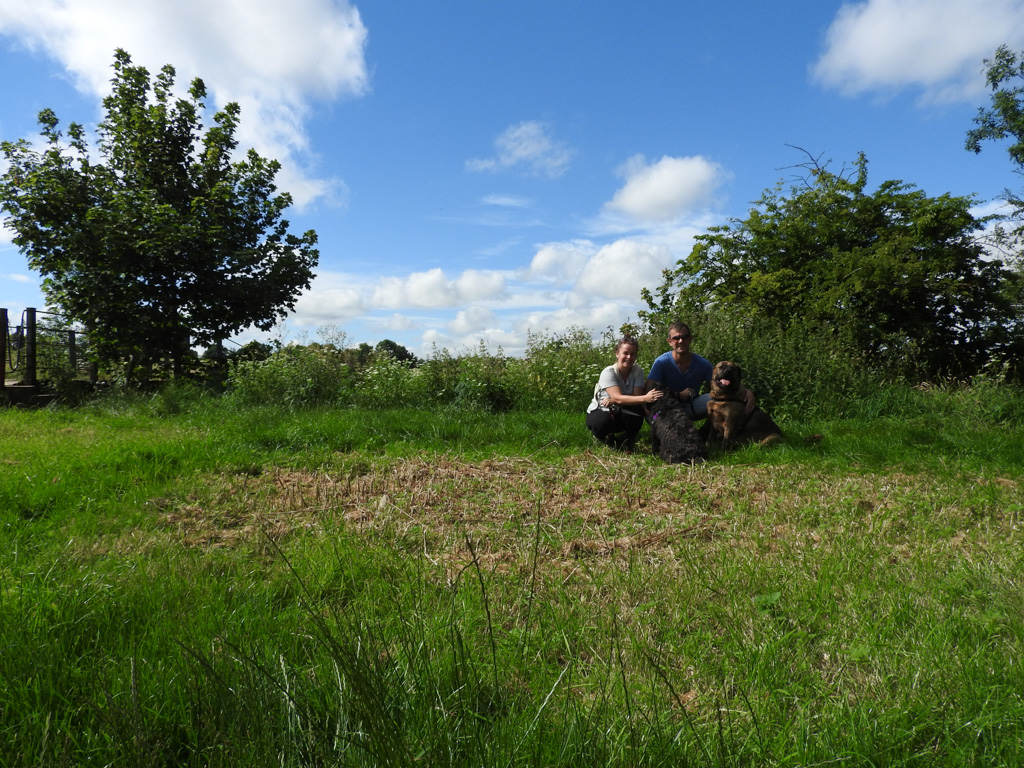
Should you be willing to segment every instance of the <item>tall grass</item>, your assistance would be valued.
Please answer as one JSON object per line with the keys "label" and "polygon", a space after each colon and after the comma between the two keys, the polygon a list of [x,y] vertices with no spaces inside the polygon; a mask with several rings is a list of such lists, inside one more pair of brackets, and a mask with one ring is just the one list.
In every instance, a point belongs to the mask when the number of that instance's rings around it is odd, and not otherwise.
{"label": "tall grass", "polygon": [[416,367],[382,354],[362,366],[352,366],[343,354],[322,345],[284,348],[266,360],[246,361],[234,366],[229,379],[231,397],[241,404],[306,407],[320,405],[369,408],[417,407],[479,409],[495,412],[532,409],[584,411],[600,370],[614,360],[610,344],[596,345],[588,332],[576,328],[560,335],[531,334],[525,358],[506,358],[500,351],[494,355],[484,347],[457,355],[445,349],[435,349],[433,355]]}

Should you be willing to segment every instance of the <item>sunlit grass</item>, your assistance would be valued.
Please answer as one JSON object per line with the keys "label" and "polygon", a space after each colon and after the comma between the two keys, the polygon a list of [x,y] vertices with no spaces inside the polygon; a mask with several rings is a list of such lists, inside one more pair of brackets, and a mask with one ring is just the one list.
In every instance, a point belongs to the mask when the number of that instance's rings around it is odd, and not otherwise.
{"label": "sunlit grass", "polygon": [[214,400],[176,403],[153,398],[77,411],[0,412],[0,547],[0,765],[768,765],[981,765],[1018,763],[1024,755],[1024,569],[1022,424],[1000,415],[978,420],[970,408],[922,405],[913,416],[784,425],[788,442],[771,449],[747,448],[696,467],[665,466],[649,455],[619,455],[591,441],[577,413],[482,414],[462,411],[237,409]]}

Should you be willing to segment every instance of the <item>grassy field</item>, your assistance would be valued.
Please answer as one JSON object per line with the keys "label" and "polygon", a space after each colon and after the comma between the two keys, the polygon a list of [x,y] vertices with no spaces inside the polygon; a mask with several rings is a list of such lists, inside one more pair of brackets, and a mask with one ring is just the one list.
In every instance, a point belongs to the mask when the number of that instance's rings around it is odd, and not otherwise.
{"label": "grassy field", "polygon": [[646,454],[615,454],[590,440],[580,414],[241,409],[221,401],[157,396],[72,410],[0,411],[0,765],[291,766],[368,765],[516,766],[1019,765],[1024,761],[1024,424],[961,393],[922,393],[913,416],[785,424],[788,442],[768,450],[749,448],[694,467],[665,466]]}

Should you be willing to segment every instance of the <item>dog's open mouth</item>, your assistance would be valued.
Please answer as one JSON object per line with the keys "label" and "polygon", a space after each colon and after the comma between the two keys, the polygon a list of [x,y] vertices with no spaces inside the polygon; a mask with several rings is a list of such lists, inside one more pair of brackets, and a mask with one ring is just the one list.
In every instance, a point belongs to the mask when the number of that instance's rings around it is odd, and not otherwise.
{"label": "dog's open mouth", "polygon": [[731,379],[721,378],[717,380],[718,384],[723,387],[728,387],[731,383]]}

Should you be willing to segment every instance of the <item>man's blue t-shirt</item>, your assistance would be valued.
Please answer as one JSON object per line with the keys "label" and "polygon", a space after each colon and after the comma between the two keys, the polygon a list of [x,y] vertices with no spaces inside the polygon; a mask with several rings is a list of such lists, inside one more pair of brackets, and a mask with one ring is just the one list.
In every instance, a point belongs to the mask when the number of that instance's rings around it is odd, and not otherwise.
{"label": "man's blue t-shirt", "polygon": [[660,382],[671,392],[677,394],[686,389],[692,389],[695,394],[699,393],[702,386],[705,382],[710,382],[712,376],[713,366],[708,360],[697,354],[691,352],[691,361],[689,367],[685,373],[680,371],[670,351],[659,356],[653,363],[647,380]]}

